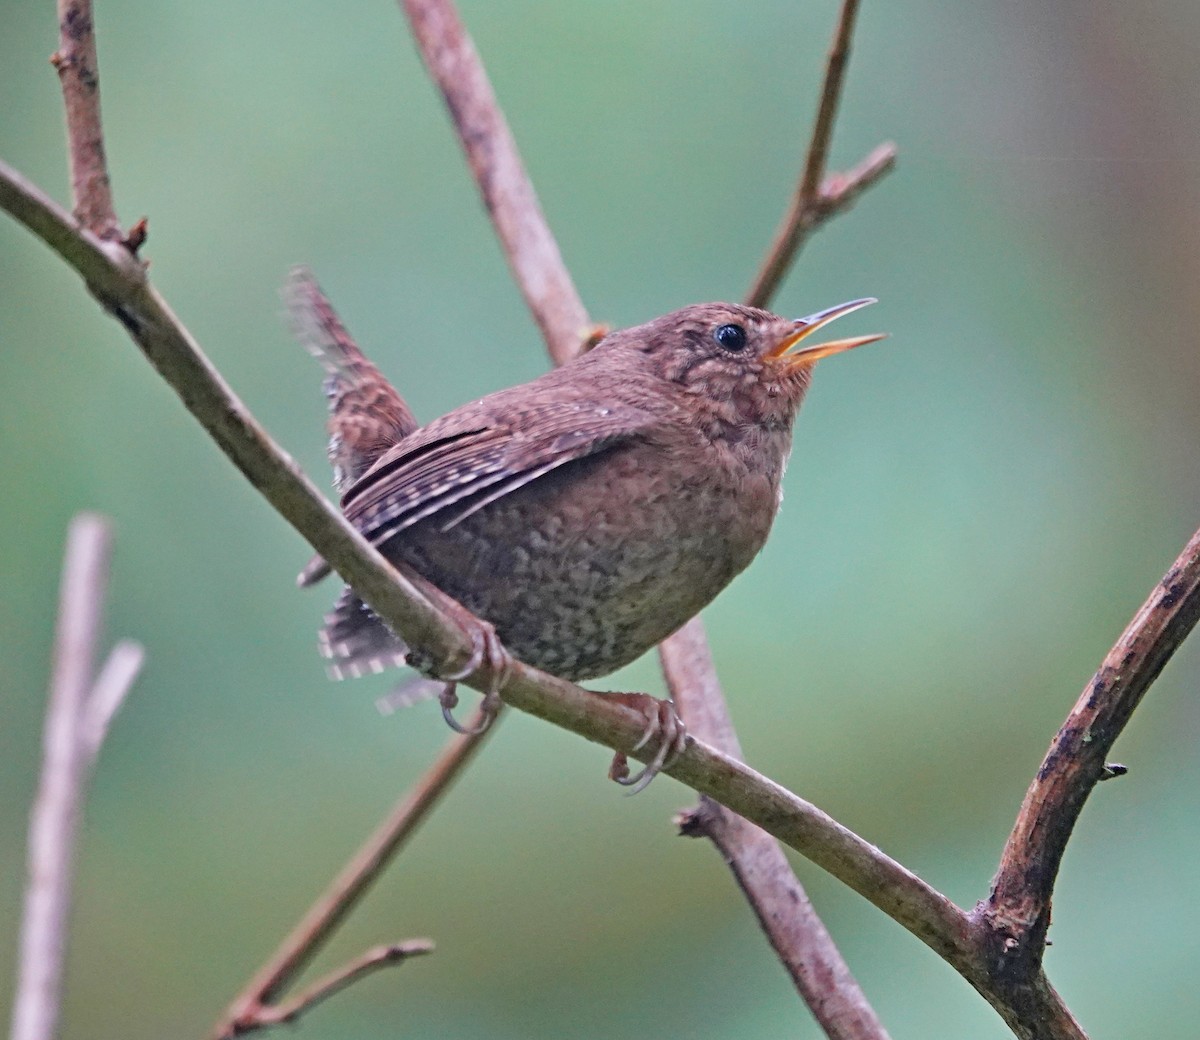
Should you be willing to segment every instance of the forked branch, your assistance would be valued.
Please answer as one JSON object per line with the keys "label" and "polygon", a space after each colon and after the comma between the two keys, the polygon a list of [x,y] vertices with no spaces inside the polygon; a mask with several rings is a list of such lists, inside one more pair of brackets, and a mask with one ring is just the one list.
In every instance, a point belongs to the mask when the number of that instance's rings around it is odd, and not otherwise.
{"label": "forked branch", "polygon": [[1024,960],[1040,963],[1050,919],[1051,896],[1065,849],[1084,805],[1096,784],[1107,778],[1107,759],[1113,744],[1163,667],[1200,619],[1200,534],[1198,530],[1132,619],[1094,675],[1060,729],[1027,792],[1004,852],[987,901],[975,913],[994,932],[994,947],[1011,973]]}
{"label": "forked branch", "polygon": [[[729,868],[780,961],[830,1040],[888,1037],[887,1032],[856,981],[792,869],[780,845],[771,835],[704,795],[697,806],[676,817],[682,835],[709,838]],[[697,617],[660,645],[660,656],[672,697],[693,734],[739,760],[742,756],[741,748],[720,688],[701,620]]]}
{"label": "forked branch", "polygon": [[746,302],[752,306],[767,307],[799,251],[810,234],[831,217],[849,207],[855,199],[894,167],[897,149],[890,142],[880,145],[858,165],[845,173],[826,176],[827,156],[842,92],[851,44],[860,0],[843,0],[838,22],[827,58],[826,68],[813,129],[802,170],[788,210],[746,297]]}
{"label": "forked branch", "polygon": [[[496,726],[483,727],[484,715],[478,708],[466,726],[476,732],[452,737],[433,765],[401,800],[356,853],[233,1003],[215,1028],[212,1040],[222,1040],[294,1018],[299,1007],[307,1006],[303,1000],[281,1000],[281,996],[368,891],[410,837],[439,802]],[[359,971],[344,979],[339,978],[339,991],[364,973]],[[375,968],[399,961],[384,958]],[[322,999],[332,993],[321,990]]]}
{"label": "forked branch", "polygon": [[109,525],[97,515],[81,514],[71,524],[64,561],[52,671],[43,740],[43,761],[29,829],[28,866],[18,958],[18,974],[12,1014],[11,1040],[53,1040],[61,1008],[62,974],[67,942],[76,840],[89,773],[109,722],[135,679],[143,656],[136,644],[121,644],[97,681],[94,665],[101,632],[111,543]]}

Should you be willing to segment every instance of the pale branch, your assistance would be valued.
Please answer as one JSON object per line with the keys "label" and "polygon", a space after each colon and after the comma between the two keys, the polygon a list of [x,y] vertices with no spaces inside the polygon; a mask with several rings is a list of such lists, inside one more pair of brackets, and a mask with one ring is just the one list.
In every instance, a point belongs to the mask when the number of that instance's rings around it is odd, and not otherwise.
{"label": "pale branch", "polygon": [[[475,656],[472,637],[442,613],[419,587],[420,579],[395,569],[321,496],[288,455],[273,442],[204,356],[191,336],[147,282],[140,264],[118,262],[87,231],[74,231],[90,248],[58,252],[77,270],[221,449],[264,497],[406,642],[449,671]],[[970,959],[964,942],[966,914],[929,885],[811,804],[742,764],[691,738],[686,749],[664,772],[749,818],[853,888],[956,965]],[[646,726],[643,715],[619,703],[515,661],[501,693],[504,702],[604,746],[644,761],[653,757],[653,749],[637,749]],[[0,163],[0,208],[10,209],[6,201],[22,189],[6,165]],[[71,227],[71,217],[57,206],[38,220],[60,229]],[[485,692],[490,670],[482,666],[462,680],[465,685]],[[36,199],[25,198],[22,205],[39,208]]]}
{"label": "pale branch", "polygon": [[844,0],[829,52],[816,116],[804,164],[787,212],[746,297],[748,305],[765,307],[781,283],[796,256],[811,232],[836,213],[848,208],[855,198],[894,166],[897,151],[892,144],[879,145],[860,165],[845,173],[826,176],[828,150],[841,96],[859,0]]}
{"label": "pale branch", "polygon": [[103,239],[119,239],[121,235],[113,204],[101,125],[98,65],[91,2],[87,0],[58,0],[59,46],[51,60],[60,78],[67,124],[71,186],[75,205],[75,215],[79,224]]}
{"label": "pale branch", "polygon": [[[677,816],[682,835],[709,837],[733,874],[775,952],[827,1036],[833,1040],[887,1040],[888,1035],[812,905],[776,839],[705,795],[697,807]],[[694,735],[739,760],[743,753],[716,678],[716,673],[701,621],[697,616],[658,648],[673,700]]]}
{"label": "pale branch", "polygon": [[450,0],[401,0],[415,39],[429,72],[442,93],[484,201],[516,281],[556,363],[561,363],[578,353],[588,334],[588,317],[549,228],[510,131],[473,44]]}
{"label": "pale branch", "polygon": [[[481,60],[450,0],[403,0],[421,56],[443,92],[453,123],[516,280],[542,330],[553,362],[560,364],[585,347],[579,333],[589,320],[543,215]],[[854,1021],[863,1029],[873,1013],[778,847],[774,850],[777,882],[805,899],[803,906],[779,900],[777,890],[758,895],[758,871],[744,871],[739,881],[759,920],[780,922],[769,937],[808,1005],[829,1036],[887,1036],[879,1026],[875,1032],[844,1033],[851,1016],[843,1016],[844,1007],[866,1008]],[[660,656],[668,684],[673,689],[680,687],[684,669],[701,679],[706,695],[718,701],[714,709],[729,718],[702,630],[696,628],[690,640],[681,634],[664,641]],[[847,987],[844,1002],[810,999],[810,987],[801,980],[821,977]],[[739,843],[741,830],[727,831],[725,854]],[[680,710],[687,725],[697,698],[690,698]],[[571,317],[567,325],[555,318],[563,308]],[[516,234],[513,229],[532,229],[532,233]],[[786,937],[791,951],[779,948]],[[824,133],[832,127],[832,109]],[[835,973],[824,970],[833,965],[840,966]]]}
{"label": "pale branch", "polygon": [[120,709],[144,665],[145,651],[141,645],[131,640],[121,640],[114,646],[96,678],[86,706],[81,735],[88,755],[89,764],[94,761],[107,735],[113,719]]}
{"label": "pale branch", "polygon": [[1065,849],[1084,805],[1095,784],[1107,778],[1107,755],[1151,684],[1200,618],[1200,534],[1198,530],[1134,616],[1101,664],[1063,724],[1027,792],[993,881],[989,898],[975,912],[992,930],[995,952],[1007,973],[1019,974],[1018,965],[1025,961],[1040,963],[1050,920],[1051,896]]}
{"label": "pale branch", "polygon": [[342,967],[321,978],[295,996],[278,1004],[260,1009],[258,1019],[251,1028],[261,1028],[293,1022],[315,1006],[363,978],[385,967],[399,965],[413,957],[434,952],[434,943],[424,939],[413,939],[399,943],[374,947]]}
{"label": "pale branch", "polygon": [[[293,1004],[278,999],[362,898],[409,838],[432,811],[495,728],[498,716],[491,726],[479,732],[453,736],[425,774],[409,790],[346,865],[238,997],[232,1003],[213,1032],[213,1040],[225,1040],[286,1019],[280,1009]],[[478,708],[465,727],[478,731],[484,722],[484,713]]]}
{"label": "pale branch", "polygon": [[19,944],[17,984],[12,1013],[11,1040],[53,1040],[61,1008],[62,974],[67,942],[77,832],[90,758],[83,732],[101,627],[112,535],[106,522],[98,516],[82,513],[71,522],[64,560],[52,670],[43,741],[42,767],[29,825],[28,872]]}

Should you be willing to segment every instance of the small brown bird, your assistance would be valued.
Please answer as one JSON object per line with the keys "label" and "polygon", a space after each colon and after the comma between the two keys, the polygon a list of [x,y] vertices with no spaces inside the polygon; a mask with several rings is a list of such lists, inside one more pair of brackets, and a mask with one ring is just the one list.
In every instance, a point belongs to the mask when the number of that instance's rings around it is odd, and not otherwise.
{"label": "small brown bird", "polygon": [[[883,338],[869,334],[807,347],[803,341],[823,326],[874,301],[860,298],[793,321],[759,309],[721,303],[695,305],[605,336],[590,352],[525,384],[498,391],[417,428],[408,407],[357,349],[331,313],[322,319],[314,283],[293,279],[293,313],[310,314],[307,339],[330,372],[332,456],[345,514],[388,558],[406,564],[493,627],[504,647],[522,661],[575,682],[605,675],[639,657],[705,607],[762,549],[781,501],[781,486],[796,416],[817,360]],[[347,587],[322,633],[321,646],[338,678],[405,663],[406,646]]]}

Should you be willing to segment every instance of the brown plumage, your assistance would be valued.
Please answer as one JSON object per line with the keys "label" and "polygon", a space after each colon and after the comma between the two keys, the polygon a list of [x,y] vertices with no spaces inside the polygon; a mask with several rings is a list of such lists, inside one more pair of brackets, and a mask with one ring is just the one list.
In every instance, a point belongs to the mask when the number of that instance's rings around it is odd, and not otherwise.
{"label": "brown plumage", "polygon": [[[638,657],[708,604],[763,546],[777,510],[794,419],[817,359],[881,337],[860,337],[811,348],[791,349],[819,326],[871,301],[855,301],[796,321],[733,304],[699,304],[609,335],[583,356],[526,384],[489,394],[413,431],[410,414],[395,391],[373,386],[380,378],[346,338],[331,369],[335,468],[351,477],[342,497],[345,515],[391,559],[404,562],[493,626],[505,647],[519,659],[567,679],[582,680],[606,674]],[[360,674],[403,662],[405,646],[347,588],[322,634],[322,645],[336,675]]]}

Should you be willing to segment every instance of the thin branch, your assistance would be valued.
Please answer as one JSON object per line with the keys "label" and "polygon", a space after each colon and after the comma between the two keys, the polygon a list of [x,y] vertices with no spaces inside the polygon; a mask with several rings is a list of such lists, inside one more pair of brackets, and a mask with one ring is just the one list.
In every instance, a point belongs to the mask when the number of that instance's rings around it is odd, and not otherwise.
{"label": "thin branch", "polygon": [[145,651],[141,645],[131,640],[121,640],[114,646],[99,673],[88,698],[80,736],[90,763],[94,761],[107,735],[113,719],[122,706],[144,663]]}
{"label": "thin branch", "polygon": [[315,1006],[358,981],[384,967],[400,965],[412,957],[432,953],[435,945],[427,939],[414,939],[400,943],[375,947],[347,964],[323,977],[292,998],[273,1007],[262,1009],[256,1027],[262,1027],[293,1022]]}
{"label": "thin branch", "polygon": [[897,160],[897,146],[891,142],[884,142],[871,151],[864,159],[846,171],[829,173],[824,179],[818,198],[818,207],[808,230],[815,230],[831,218],[845,211],[858,197],[894,168]]}
{"label": "thin branch", "polygon": [[[138,264],[134,275],[101,249],[60,252],[98,294],[204,428],[264,497],[360,594],[372,609],[402,636],[448,670],[471,657],[472,645],[468,636],[417,587],[420,581],[395,569],[315,490],[290,457],[274,444],[207,361],[190,335],[146,282]],[[860,893],[956,965],[970,961],[970,952],[964,941],[966,914],[920,879],[812,805],[740,763],[693,739],[666,772],[753,821]],[[645,761],[652,753],[638,747],[646,720],[631,709],[515,660],[501,696],[511,705],[611,749]],[[0,163],[0,208],[20,183]],[[482,667],[462,682],[483,692],[489,677]],[[42,214],[41,221],[60,227],[71,220],[61,209]]]}
{"label": "thin branch", "polygon": [[[776,839],[705,795],[697,807],[679,815],[681,834],[709,837],[728,865],[775,952],[827,1036],[834,1040],[887,1040],[888,1035],[798,881]],[[742,759],[742,751],[718,682],[701,620],[697,616],[660,646],[660,656],[673,700],[694,735],[735,758]]]}
{"label": "thin branch", "polygon": [[[343,869],[239,996],[233,1002],[213,1032],[214,1040],[223,1040],[293,1017],[281,1011],[298,1001],[277,1002],[279,996],[312,959],[342,921],[360,901],[408,839],[446,793],[495,727],[495,723],[483,732],[453,736],[430,768],[398,803]],[[469,729],[479,729],[485,718],[479,709],[466,724]],[[337,988],[342,988],[354,979],[349,979]]]}
{"label": "thin branch", "polygon": [[401,0],[424,61],[442,93],[517,284],[523,294],[556,363],[561,363],[578,353],[588,333],[588,316],[563,261],[478,55],[450,0]]}
{"label": "thin branch", "polygon": [[1020,975],[1022,962],[1040,964],[1050,917],[1051,896],[1065,848],[1084,805],[1095,784],[1106,778],[1106,758],[1139,702],[1200,617],[1200,534],[1198,530],[1133,618],[1095,673],[1057,734],[1028,791],[1000,862],[988,901],[976,910],[992,930],[1006,972]]}
{"label": "thin branch", "polygon": [[[524,180],[524,172],[477,55],[448,0],[403,0],[425,60],[438,81],[486,202],[498,170],[491,164],[492,147],[517,161],[507,171]],[[922,893],[916,898],[923,908],[913,918],[873,901],[941,953],[993,1004],[1021,1036],[1030,1021],[1074,1021],[1058,996],[1040,974],[1020,1009],[1014,1012],[988,984],[990,978],[959,929],[967,922],[956,907],[913,876]],[[826,177],[819,193],[804,191],[808,204],[787,217],[747,302],[762,306],[770,297],[810,232],[847,207],[895,166],[896,148],[883,143],[851,171]],[[544,263],[569,286],[570,281],[556,249],[522,258],[522,244],[506,232],[502,222],[532,219],[552,243],[531,187],[526,181],[509,197],[513,208],[499,214],[489,200],[488,205],[517,280],[543,328],[553,360],[560,362],[574,353],[573,344],[565,352],[549,333],[533,300],[538,281],[525,281],[521,259],[535,259],[534,268],[545,276]],[[857,2],[847,0],[832,53],[803,185],[821,177]],[[669,684],[676,689],[687,682],[683,663],[690,652],[683,645],[673,649],[668,639],[661,650]],[[800,847],[797,835],[790,841],[777,830],[767,829],[871,899],[868,888],[861,888],[838,872],[840,866]],[[859,992],[865,1013],[854,1023],[855,993],[847,993],[849,1009],[839,1028],[862,1028],[870,1036],[872,1012]],[[704,688],[720,697],[719,687],[705,646]],[[539,715],[538,707],[507,696],[508,702]],[[830,942],[821,955],[833,963],[840,958]],[[492,142],[489,136],[495,126],[503,128],[503,142]],[[667,772],[702,789],[677,767]],[[932,923],[926,931],[918,919],[927,912]],[[533,212],[527,215],[523,199],[532,200]],[[742,811],[723,796],[717,797],[733,810]],[[418,22],[422,14],[430,20],[424,27]],[[765,909],[755,902],[755,911],[762,916]],[[820,937],[813,936],[814,947],[821,947]],[[1061,1036],[1083,1036],[1067,1030]],[[452,89],[466,83],[461,93]],[[467,106],[478,106],[467,116]],[[752,810],[743,814],[757,820]]]}
{"label": "thin branch", "polygon": [[114,210],[101,126],[98,67],[91,0],[58,0],[59,47],[51,60],[59,75],[66,117],[72,193],[75,203],[75,215],[80,225],[103,239],[120,239],[120,230]]}
{"label": "thin branch", "polygon": [[810,144],[799,186],[799,194],[813,199],[824,176],[828,152],[845,78],[845,73],[860,0],[843,0],[838,22],[827,57],[826,69]]}
{"label": "thin branch", "polygon": [[61,1004],[62,972],[67,941],[76,838],[89,757],[81,737],[99,637],[111,542],[109,527],[98,515],[82,514],[72,521],[68,536],[60,593],[58,622],[43,742],[42,768],[29,831],[28,874],[21,931],[18,974],[10,1040],[49,1040],[56,1036]]}
{"label": "thin branch", "polygon": [[775,293],[803,244],[814,230],[836,213],[845,209],[868,187],[893,168],[896,156],[895,145],[885,144],[878,147],[861,163],[850,171],[827,178],[825,173],[830,140],[841,96],[859,0],[844,0],[828,56],[823,85],[805,162],[788,210],[746,298],[751,306],[766,306]]}
{"label": "thin branch", "polygon": [[832,217],[850,208],[860,195],[894,168],[897,156],[895,144],[885,143],[878,146],[860,163],[846,172],[830,174],[824,181],[822,190],[814,199],[803,201],[798,195],[793,201],[745,298],[747,305],[766,307],[778,289],[799,252],[809,237]]}

